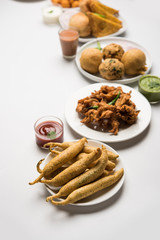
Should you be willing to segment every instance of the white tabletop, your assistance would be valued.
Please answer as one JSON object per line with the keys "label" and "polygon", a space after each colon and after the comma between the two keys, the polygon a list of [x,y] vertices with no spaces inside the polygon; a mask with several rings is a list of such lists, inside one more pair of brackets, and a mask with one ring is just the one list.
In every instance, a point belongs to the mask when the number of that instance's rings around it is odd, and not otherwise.
{"label": "white tabletop", "polygon": [[[46,115],[53,115],[58,116],[64,121],[64,141],[73,140],[81,137],[70,129],[65,120],[64,113],[66,99],[78,89],[93,83],[81,75],[75,65],[75,61],[67,61],[62,58],[61,50],[57,32],[59,25],[49,26],[45,25],[42,20],[42,8],[47,5],[49,1],[0,0],[0,79],[1,83],[0,92],[0,106],[1,118],[0,131],[1,135],[0,186],[1,191],[0,210],[0,234],[2,240],[18,239],[28,240],[36,239],[40,240],[49,239],[105,239],[141,240],[160,239],[159,226],[160,204],[160,193],[159,189],[160,183],[160,159],[159,155],[160,143],[160,104],[152,105],[152,118],[150,126],[139,136],[126,142],[110,144],[119,154],[122,158],[125,171],[125,182],[121,191],[108,201],[96,206],[87,208],[77,208],[72,206],[56,207],[44,200],[49,194],[41,184],[31,186],[27,183],[37,178],[36,167],[37,161],[46,156],[46,152],[38,148],[35,143],[33,125],[37,118]],[[140,44],[150,52],[153,60],[152,74],[160,76],[160,49],[159,45],[160,41],[159,24],[160,20],[158,0],[147,1],[143,0],[107,0],[102,2],[119,9],[122,16],[127,22],[127,31],[123,36]],[[137,90],[137,82],[129,86]]]}

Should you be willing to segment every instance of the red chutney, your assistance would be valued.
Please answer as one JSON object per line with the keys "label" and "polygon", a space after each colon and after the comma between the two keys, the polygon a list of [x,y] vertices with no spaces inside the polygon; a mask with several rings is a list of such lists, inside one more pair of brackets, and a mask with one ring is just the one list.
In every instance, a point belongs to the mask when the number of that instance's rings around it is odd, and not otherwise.
{"label": "red chutney", "polygon": [[38,146],[43,147],[43,145],[49,142],[63,142],[63,124],[61,124],[55,121],[51,121],[50,120],[42,122],[35,127],[36,138],[36,142]]}
{"label": "red chutney", "polygon": [[66,57],[70,57],[76,55],[77,47],[78,43],[78,39],[79,35],[77,31],[70,29],[66,30],[64,30],[59,33],[60,39],[63,55]]}

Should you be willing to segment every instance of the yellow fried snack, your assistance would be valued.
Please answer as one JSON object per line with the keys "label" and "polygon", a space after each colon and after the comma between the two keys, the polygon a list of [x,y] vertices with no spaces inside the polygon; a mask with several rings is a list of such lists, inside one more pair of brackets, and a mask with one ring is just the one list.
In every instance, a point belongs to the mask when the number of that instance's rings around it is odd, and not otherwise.
{"label": "yellow fried snack", "polygon": [[108,161],[108,162],[105,169],[109,171],[112,171],[116,166],[116,164],[111,161]]}
{"label": "yellow fried snack", "polygon": [[[67,163],[68,167],[69,166],[82,158],[88,155],[89,154],[83,153],[79,153],[77,156],[68,162]],[[95,150],[96,150],[96,149],[95,148]]]}
{"label": "yellow fried snack", "polygon": [[[45,145],[46,147],[47,145],[51,147],[51,148],[56,147],[62,148],[63,150],[71,146],[71,144],[72,146],[74,142],[67,142],[59,143],[55,142],[55,143],[52,142]],[[90,153],[95,149],[97,148],[93,146],[84,146],[81,152],[82,153]],[[111,160],[116,160],[119,156],[119,155],[114,153],[111,151],[107,150],[108,154],[108,159]],[[83,155],[78,154],[80,155],[76,156],[77,160]],[[74,160],[75,162],[75,159]]]}
{"label": "yellow fried snack", "polygon": [[[63,166],[59,168],[53,172],[47,175],[45,175],[45,179],[51,179],[61,172],[67,167],[65,166]],[[38,172],[41,173],[42,173],[43,170],[40,168],[40,166],[45,159],[41,159],[37,164],[36,167]]]}
{"label": "yellow fried snack", "polygon": [[110,14],[117,15],[119,14],[119,11],[115,9],[103,4],[99,1],[95,0],[90,0],[90,4],[89,4],[91,8],[91,4],[93,4],[93,2],[96,3],[97,8],[100,8],[110,13]]}
{"label": "yellow fried snack", "polygon": [[[99,177],[102,178],[110,175],[113,174],[113,171],[104,170],[103,174]],[[98,180],[99,180],[99,179],[98,178]]]}
{"label": "yellow fried snack", "polygon": [[[106,166],[106,170],[112,171],[110,170],[113,170],[115,168],[116,164],[109,160],[108,159]],[[93,162],[87,167],[90,168],[91,168],[95,166],[99,160],[97,160]],[[107,150],[107,152],[108,152],[108,151]]]}
{"label": "yellow fried snack", "polygon": [[81,56],[79,60],[80,62],[81,68],[90,73],[94,74],[99,72],[99,67],[102,61],[103,56],[100,50],[95,48],[87,48],[83,50]]}
{"label": "yellow fried snack", "polygon": [[43,159],[42,159],[37,163],[36,167],[38,172],[41,173],[43,173],[41,172],[44,170],[40,169],[40,166],[45,159],[44,157]]}
{"label": "yellow fried snack", "polygon": [[89,164],[99,158],[102,152],[100,148],[98,148],[95,150],[91,152],[93,153],[87,154],[79,160],[72,164],[56,176],[53,179],[49,180],[41,180],[42,183],[46,183],[54,186],[57,187],[61,186],[70,181],[70,180],[84,172],[87,168]]}
{"label": "yellow fried snack", "polygon": [[81,12],[85,13],[91,10],[90,7],[90,1],[92,0],[81,0],[79,5]]}
{"label": "yellow fried snack", "polygon": [[40,181],[42,178],[56,170],[60,167],[64,165],[66,162],[71,160],[72,159],[83,149],[85,142],[87,142],[86,138],[83,138],[73,144],[69,147],[65,149],[65,150],[61,152],[56,156],[47,164],[45,166],[42,171],[42,172],[39,177],[32,182],[28,183],[31,185],[32,185]]}
{"label": "yellow fried snack", "polygon": [[53,148],[58,147],[64,150],[65,149],[72,145],[74,143],[72,142],[65,142],[61,143],[57,142],[49,142],[45,144],[44,143],[43,147],[49,149],[51,153],[52,151],[54,153],[52,149]]}
{"label": "yellow fried snack", "polygon": [[102,78],[109,80],[114,80],[118,79],[116,80],[122,79],[122,78],[124,75],[125,70],[124,65],[121,61],[115,58],[106,58],[99,66],[99,72]]}
{"label": "yellow fried snack", "polygon": [[[102,175],[104,171],[108,160],[108,156],[106,148],[103,145],[102,147],[102,153],[99,159],[98,160],[97,164],[92,168],[75,178],[70,181],[63,186],[61,188],[58,193],[52,196],[48,197],[47,197],[46,201],[50,201],[56,198],[63,197],[61,196],[66,196],[68,195],[76,189],[89,183],[93,181]],[[107,174],[110,172],[106,171],[105,170],[105,174]]]}
{"label": "yellow fried snack", "polygon": [[91,12],[96,13],[97,13],[104,16],[105,18],[106,16],[106,19],[110,20],[117,23],[122,24],[122,21],[118,19],[118,18],[113,15],[114,14],[109,12],[112,12],[109,7],[105,6],[107,7],[107,11],[106,8],[102,7],[99,2],[93,0],[90,2],[90,6]]}
{"label": "yellow fried snack", "polygon": [[[111,160],[116,160],[119,156],[119,155],[112,152],[108,150],[107,149],[108,155],[108,159]],[[92,152],[95,147],[91,146],[84,146],[83,150],[82,151],[82,152],[87,153],[88,153]]]}
{"label": "yellow fried snack", "polygon": [[101,37],[106,36],[110,34],[112,34],[116,32],[121,28],[122,28],[122,25],[118,23],[112,21],[102,17],[94,13],[90,12],[88,12],[87,15],[89,17],[92,33],[93,36],[96,37]]}
{"label": "yellow fried snack", "polygon": [[124,65],[125,73],[126,74],[131,76],[135,76],[141,74],[145,74],[143,73],[147,70],[146,63],[146,57],[145,53],[141,50],[137,48],[134,48],[127,50],[123,55],[121,60]]}
{"label": "yellow fried snack", "polygon": [[116,43],[112,43],[107,45],[103,48],[102,52],[103,54],[103,59],[105,60],[107,58],[115,58],[121,61],[123,55],[125,51],[124,50],[122,46]]}
{"label": "yellow fried snack", "polygon": [[104,177],[100,178],[100,179],[79,188],[70,193],[66,199],[61,201],[57,201],[51,200],[51,203],[55,205],[66,205],[72,203],[74,203],[89,196],[94,194],[95,193],[112,185],[115,183],[123,176],[124,170],[122,167],[121,169],[117,171],[112,175],[111,175]]}

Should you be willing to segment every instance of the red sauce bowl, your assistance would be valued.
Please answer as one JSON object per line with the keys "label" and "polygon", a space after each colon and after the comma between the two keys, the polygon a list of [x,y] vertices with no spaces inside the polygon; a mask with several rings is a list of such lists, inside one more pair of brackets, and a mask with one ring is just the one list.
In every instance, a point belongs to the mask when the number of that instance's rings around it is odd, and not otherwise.
{"label": "red sauce bowl", "polygon": [[34,126],[36,143],[39,147],[43,148],[43,145],[49,142],[63,142],[63,122],[58,118],[54,116],[45,116],[41,118],[40,118],[35,122]]}

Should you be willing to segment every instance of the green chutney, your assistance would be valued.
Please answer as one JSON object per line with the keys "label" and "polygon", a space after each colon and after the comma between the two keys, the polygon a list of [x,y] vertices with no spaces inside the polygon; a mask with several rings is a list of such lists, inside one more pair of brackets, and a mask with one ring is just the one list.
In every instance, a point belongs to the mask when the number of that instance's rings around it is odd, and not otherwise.
{"label": "green chutney", "polygon": [[152,103],[160,101],[160,78],[156,76],[148,75],[144,75],[146,76],[142,76],[139,81],[138,86],[139,91],[148,99],[148,101]]}

